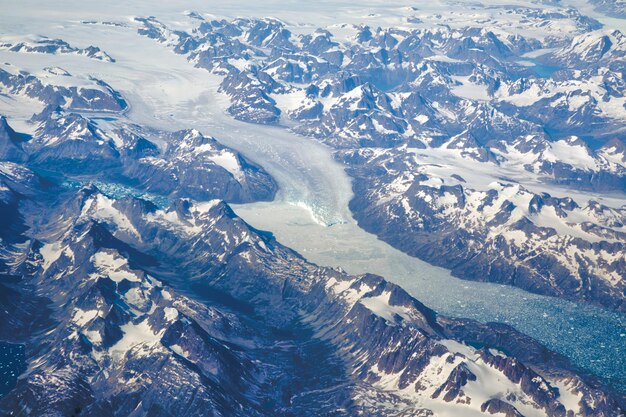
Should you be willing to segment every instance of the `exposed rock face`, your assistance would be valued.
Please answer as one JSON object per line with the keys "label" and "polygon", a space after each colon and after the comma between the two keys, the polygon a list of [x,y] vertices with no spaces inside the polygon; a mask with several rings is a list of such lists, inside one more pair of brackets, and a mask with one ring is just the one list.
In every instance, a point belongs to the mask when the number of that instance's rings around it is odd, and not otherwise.
{"label": "exposed rock face", "polygon": [[492,414],[502,414],[506,417],[523,417],[516,408],[502,400],[498,399],[491,399],[481,405],[481,411],[486,412]]}
{"label": "exposed rock face", "polygon": [[[196,16],[198,27],[188,33],[172,30],[155,18],[139,19],[139,33],[165,43],[197,65],[223,77],[220,88],[231,100],[229,111],[235,118],[255,123],[284,123],[298,133],[313,136],[338,149],[337,154],[355,180],[352,209],[361,225],[403,251],[449,269],[462,278],[512,284],[531,291],[591,302],[621,310],[625,309],[624,212],[618,201],[596,207],[607,192],[621,196],[626,189],[626,155],[620,129],[626,119],[623,72],[626,54],[624,36],[618,31],[599,30],[601,25],[572,9],[553,11],[513,8],[508,12],[524,14],[524,25],[548,26],[555,21],[571,21],[575,30],[546,37],[523,36],[477,26],[400,29],[347,25],[353,35],[347,38],[336,28],[320,28],[311,33],[294,36],[282,22],[258,19],[206,20]],[[571,201],[551,195],[568,195],[571,188],[580,191]],[[550,49],[535,60],[542,47]]]}
{"label": "exposed rock face", "polygon": [[446,381],[432,394],[432,398],[436,399],[442,394],[444,394],[443,401],[450,402],[458,398],[463,399],[464,394],[462,390],[465,385],[470,381],[476,381],[477,377],[469,370],[465,364],[458,364],[453,370]]}
{"label": "exposed rock face", "polygon": [[41,121],[34,138],[25,144],[29,154],[29,160],[35,165],[69,174],[93,174],[119,167],[120,154],[116,148],[115,143],[91,122],[87,119],[75,113],[66,113],[59,111],[51,111],[47,109],[37,117]]}
{"label": "exposed rock face", "polygon": [[0,44],[0,48],[7,49],[12,52],[38,53],[47,54],[71,54],[80,55],[106,62],[115,62],[115,60],[109,55],[96,46],[92,46],[82,49],[74,47],[61,39],[53,39],[43,38],[32,42],[19,42],[14,44],[8,43],[4,43]]}
{"label": "exposed rock face", "polygon": [[622,33],[618,30],[605,30],[584,34],[573,38],[570,44],[548,55],[545,59],[549,59],[554,63],[558,63],[566,67],[579,69],[587,67],[603,65],[613,65],[623,61],[626,56],[626,39]]}
{"label": "exposed rock face", "polygon": [[0,119],[0,146],[6,160],[27,163],[32,166],[54,172],[64,176],[84,179],[113,181],[162,196],[173,197],[186,197],[201,200],[220,198],[233,203],[240,203],[272,199],[277,189],[275,182],[262,168],[249,161],[240,154],[220,144],[216,139],[203,136],[200,132],[189,130],[170,133],[159,132],[159,140],[166,143],[164,150],[152,141],[133,132],[133,126],[104,130],[93,121],[77,113],[67,112],[57,107],[48,106],[31,120],[38,126],[32,139],[17,134],[7,123],[5,118]]}
{"label": "exposed rock face", "polygon": [[0,159],[7,161],[22,162],[26,160],[26,155],[22,147],[23,138],[10,127],[7,122],[6,117],[0,115]]}
{"label": "exposed rock face", "polygon": [[[205,415],[273,415],[283,413],[325,415],[362,413],[372,415],[433,415],[431,409],[480,410],[490,412],[535,406],[549,416],[562,415],[561,395],[553,384],[568,378],[577,380],[581,415],[615,416],[617,403],[570,371],[567,362],[555,355],[536,369],[487,346],[477,350],[462,343],[463,339],[495,340],[496,334],[487,326],[438,316],[398,287],[375,275],[349,276],[333,269],[319,268],[246,225],[221,201],[197,204],[182,199],[165,210],[133,197],[114,201],[92,187],[64,191],[43,189],[33,174],[16,168],[2,180],[10,187],[29,187],[21,204],[12,209],[27,221],[42,201],[50,206],[50,219],[15,232],[25,243],[2,241],[4,273],[14,276],[12,304],[24,308],[40,299],[48,308],[13,317],[11,339],[26,343],[29,368],[13,391],[0,401],[2,411],[32,415]],[[508,397],[509,407],[494,400],[508,391],[488,382],[497,377],[518,388]],[[497,337],[499,349],[515,349],[517,332],[508,329],[509,338]],[[527,341],[528,352],[541,349],[535,342]],[[32,323],[39,323],[46,331],[34,331]],[[422,397],[431,399],[419,406]]]}
{"label": "exposed rock face", "polygon": [[626,4],[621,1],[597,0],[592,0],[591,3],[595,5],[596,10],[603,12],[610,16],[613,16],[617,18],[626,18]]}
{"label": "exposed rock face", "polygon": [[20,72],[14,74],[0,67],[0,88],[14,95],[24,95],[38,100],[51,107],[62,106],[71,110],[82,110],[118,112],[126,109],[128,105],[110,86],[101,80],[93,79],[90,86],[76,87],[72,86],[68,87],[44,83],[38,78],[28,73]]}
{"label": "exposed rock face", "polygon": [[130,132],[124,130],[117,132],[120,137],[129,139],[130,143],[124,145],[125,155],[128,159],[124,166],[124,175],[134,184],[153,193],[176,197],[186,197],[201,200],[220,198],[233,203],[240,203],[272,199],[277,187],[274,181],[263,169],[249,161],[240,154],[220,144],[216,139],[203,136],[200,132],[193,130],[180,131],[167,134],[161,139],[167,141],[167,147],[164,152],[160,152],[155,144],[144,138],[138,137]]}
{"label": "exposed rock face", "polygon": [[[486,190],[474,190],[459,178],[428,175],[428,164],[421,165],[412,157],[396,151],[370,153],[367,149],[347,154],[355,179],[355,197],[350,205],[362,227],[374,232],[405,252],[449,268],[460,277],[515,285],[530,291],[592,302],[621,310],[625,309],[623,272],[626,268],[623,262],[626,257],[626,236],[622,231],[626,212],[593,202],[582,208],[571,198],[556,198],[544,193],[534,193],[517,184],[490,183]],[[371,172],[369,166],[386,166],[387,172]]]}
{"label": "exposed rock face", "polygon": [[[268,75],[266,80],[254,75],[249,75],[245,73],[232,73],[227,76],[221,86],[221,90],[230,96],[233,103],[228,109],[229,113],[236,119],[253,123],[268,124],[274,124],[278,122],[280,117],[281,112],[276,106],[275,101],[263,90],[266,88],[272,89],[273,80]],[[269,83],[269,87],[264,86]]]}
{"label": "exposed rock face", "polygon": [[[199,26],[189,33],[170,29],[154,17],[135,19],[142,25],[138,32],[168,45],[197,65],[224,77],[220,89],[231,98],[230,113],[238,119],[257,123],[295,122],[295,130],[318,137],[337,147],[378,146],[389,147],[404,143],[428,143],[436,147],[459,135],[470,136],[472,144],[455,143],[455,149],[481,149],[464,153],[466,158],[483,160],[493,141],[509,141],[528,135],[549,134],[548,141],[557,141],[568,135],[593,136],[603,140],[626,116],[622,110],[610,111],[608,107],[621,108],[623,81],[619,73],[624,61],[623,35],[617,31],[606,33],[597,32],[598,25],[587,22],[570,9],[564,14],[543,14],[529,10],[522,11],[546,24],[546,19],[573,19],[579,27],[575,37],[542,39],[497,33],[479,27],[424,29],[371,28],[367,26],[354,26],[355,36],[338,42],[332,31],[320,28],[311,34],[292,35],[282,22],[262,19],[206,20],[198,16]],[[578,71],[560,71],[561,77],[547,78],[518,64],[525,53],[558,46],[557,50],[540,58],[552,65],[560,64]],[[624,177],[624,170],[604,167],[604,171]],[[616,187],[624,189],[624,181]]]}
{"label": "exposed rock face", "polygon": [[[78,80],[61,67],[47,67],[37,76],[4,65],[0,72],[0,94],[32,99],[47,107],[32,118],[33,137],[18,134],[0,119],[0,338],[25,345],[27,366],[14,389],[0,400],[2,414],[36,416],[198,416],[351,415],[400,416],[473,415],[622,416],[625,398],[587,375],[580,375],[566,359],[509,327],[441,316],[380,276],[354,276],[312,264],[238,218],[226,203],[272,199],[277,185],[261,168],[196,130],[165,132],[95,116],[103,112],[121,117],[129,105],[112,87],[98,79]],[[571,9],[544,10],[510,5],[505,18],[522,18],[526,28],[547,28],[543,38],[478,27],[439,25],[430,29],[380,28],[353,24],[296,35],[277,19],[206,20],[199,13],[186,13],[196,26],[189,32],[169,28],[154,17],[135,19],[134,23],[82,22],[123,27],[135,25],[139,34],[160,42],[222,78],[220,89],[231,101],[227,111],[238,120],[263,124],[282,123],[334,146],[356,180],[352,208],[362,225],[407,252],[452,269],[457,275],[519,286],[530,290],[624,309],[624,207],[553,196],[532,186],[567,186],[592,193],[625,191],[626,158],[620,133],[625,117],[623,40],[620,32],[598,32],[599,24]],[[78,49],[57,38],[0,45],[14,53],[79,54],[114,65],[113,59],[97,47]],[[544,48],[553,50],[543,60],[561,65],[548,77],[522,60]],[[581,36],[566,38],[549,27],[561,22]],[[407,23],[420,20],[417,8],[409,8]],[[341,30],[353,34],[338,40]]]}

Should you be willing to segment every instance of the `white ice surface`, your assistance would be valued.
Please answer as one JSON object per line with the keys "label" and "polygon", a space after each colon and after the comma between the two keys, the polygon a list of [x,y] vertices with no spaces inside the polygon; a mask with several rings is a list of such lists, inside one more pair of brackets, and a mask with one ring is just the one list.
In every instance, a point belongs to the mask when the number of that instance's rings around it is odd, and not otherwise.
{"label": "white ice surface", "polygon": [[214,155],[210,157],[211,160],[228,171],[239,181],[244,180],[244,175],[242,171],[238,160],[235,154],[229,151],[221,151],[223,152]]}
{"label": "white ice surface", "polygon": [[141,278],[137,276],[137,274],[129,269],[127,259],[110,251],[100,251],[93,255],[92,260],[94,264],[101,274],[108,277],[113,281],[118,283],[125,279],[129,281],[141,282]]}
{"label": "white ice surface", "polygon": [[63,252],[61,244],[58,242],[53,243],[45,244],[38,250],[42,256],[43,260],[43,269],[46,270],[51,266],[51,264],[57,261]]}

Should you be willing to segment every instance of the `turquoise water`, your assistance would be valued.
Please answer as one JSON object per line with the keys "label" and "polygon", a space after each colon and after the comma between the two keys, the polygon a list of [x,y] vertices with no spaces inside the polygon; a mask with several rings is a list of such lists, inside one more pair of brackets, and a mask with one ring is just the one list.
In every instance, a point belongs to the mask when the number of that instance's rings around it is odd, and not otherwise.
{"label": "turquoise water", "polygon": [[564,69],[563,67],[554,66],[546,64],[542,62],[535,58],[524,58],[525,66],[526,70],[518,74],[514,73],[511,73],[512,78],[516,80],[523,77],[526,78],[530,75],[528,72],[532,72],[535,77],[540,78],[551,78],[555,72]]}
{"label": "turquoise water", "polygon": [[155,194],[144,192],[135,188],[117,183],[104,182],[100,181],[87,181],[67,180],[61,185],[66,188],[78,188],[92,183],[95,186],[106,196],[113,199],[120,199],[128,196],[145,200],[151,202],[161,209],[167,208],[172,203],[167,197]]}
{"label": "turquoise water", "polygon": [[563,68],[553,66],[537,63],[534,66],[530,67],[540,78],[550,78],[553,74],[555,72]]}

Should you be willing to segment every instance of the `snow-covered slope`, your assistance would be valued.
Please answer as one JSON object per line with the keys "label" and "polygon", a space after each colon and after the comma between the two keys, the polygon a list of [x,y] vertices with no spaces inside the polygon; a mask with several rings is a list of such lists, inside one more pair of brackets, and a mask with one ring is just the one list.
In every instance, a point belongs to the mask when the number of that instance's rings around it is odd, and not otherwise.
{"label": "snow-covered slope", "polygon": [[[533,192],[512,181],[495,181],[477,189],[473,187],[470,175],[450,167],[431,165],[419,157],[423,150],[415,149],[387,151],[362,149],[345,155],[353,167],[357,190],[352,205],[359,221],[366,229],[374,231],[403,250],[437,264],[450,267],[462,277],[517,285],[531,291],[590,301],[623,310],[624,275],[626,248],[625,209],[609,207],[592,200],[582,207],[571,197],[558,198],[544,192]],[[369,176],[368,165],[385,167],[386,173]]]}
{"label": "snow-covered slope", "polygon": [[[402,250],[448,268],[463,278],[515,285],[533,291],[624,310],[625,240],[624,67],[622,34],[557,2],[434,2],[413,7],[376,1],[354,4],[273,1],[207,3],[81,2],[70,0],[63,4],[12,4],[0,18],[3,28],[0,59],[0,156],[0,339],[25,344],[27,368],[10,394],[0,400],[2,413],[31,415],[154,416],[183,415],[570,416],[614,416],[623,413],[624,398],[617,383],[601,382],[506,324],[485,324],[439,315],[384,278],[319,267],[278,243],[271,234],[249,227],[222,200],[244,203],[275,198],[278,183],[256,162],[257,152],[283,186],[286,176],[305,178],[310,170],[341,172],[302,143],[316,140],[330,146],[354,180],[352,210],[359,224]],[[326,190],[336,204],[332,174],[298,183],[306,190],[279,198],[325,216],[324,226],[350,220],[349,213],[330,213],[317,194]],[[293,140],[282,153],[262,142],[272,134]],[[299,222],[285,218],[301,239],[314,239]],[[220,143],[221,133],[231,143],[256,142],[239,152]],[[290,165],[292,157],[309,164]],[[598,353],[598,360],[614,357]]]}
{"label": "snow-covered slope", "polygon": [[[316,137],[350,156],[343,158],[355,178],[355,199],[351,207],[362,224],[405,251],[450,268],[466,278],[504,282],[539,292],[586,300],[621,309],[624,301],[623,229],[594,235],[574,229],[603,229],[596,219],[572,215],[581,226],[547,226],[552,222],[543,218],[538,227],[559,232],[554,238],[538,233],[530,246],[511,250],[520,253],[512,259],[508,242],[532,241],[534,231],[517,223],[526,215],[511,221],[516,239],[500,238],[502,222],[477,214],[440,209],[441,204],[430,200],[408,210],[404,198],[420,200],[411,184],[416,176],[414,158],[426,160],[418,169],[436,191],[441,184],[438,161],[450,162],[445,175],[468,190],[493,193],[491,183],[503,180],[517,184],[539,198],[545,193],[566,196],[568,188],[582,191],[572,205],[592,208],[605,192],[618,193],[610,210],[623,213],[626,171],[622,162],[623,124],[626,119],[623,76],[622,35],[618,30],[581,30],[548,39],[504,30],[490,31],[478,26],[428,28],[351,26],[348,38],[336,26],[316,29],[313,33],[292,33],[288,24],[272,19],[209,20],[195,15],[192,31],[174,31],[156,18],[140,19],[138,33],[162,42],[197,65],[223,78],[220,89],[229,97],[232,117],[255,123],[284,123],[299,133]],[[461,236],[444,240],[438,227],[424,228],[421,224],[446,224]],[[436,241],[451,251],[446,258],[437,257]],[[387,158],[367,157],[387,152],[394,157],[392,169]],[[402,197],[392,198],[399,180],[403,184]],[[557,72],[542,74],[543,65],[551,65]],[[464,198],[483,200],[482,196],[464,197],[458,205],[465,206]],[[506,266],[494,267],[493,259],[502,260]],[[478,216],[484,219],[477,224],[466,219]],[[483,211],[479,201],[471,211]],[[469,236],[479,233],[475,246]],[[463,262],[472,258],[471,269]],[[498,237],[494,244],[486,236]]]}
{"label": "snow-covered slope", "polygon": [[[378,276],[350,276],[336,270],[316,267],[276,242],[248,227],[221,201],[197,204],[181,199],[165,210],[131,197],[113,201],[93,187],[69,190],[58,195],[56,190],[45,191],[35,184],[30,198],[22,203],[19,215],[28,220],[44,203],[49,207],[50,217],[21,232],[24,244],[3,243],[2,268],[19,278],[10,286],[27,301],[46,302],[44,310],[30,313],[43,322],[44,332],[29,333],[30,318],[18,313],[11,325],[19,341],[29,337],[28,368],[15,389],[0,401],[2,411],[32,415],[58,415],[76,412],[88,415],[207,415],[273,415],[277,412],[313,415],[340,413],[390,416],[421,413],[480,415],[496,410],[515,410],[526,415],[563,415],[568,409],[581,415],[610,416],[618,409],[613,399],[571,371],[568,362],[508,327],[499,328],[441,317]],[[23,183],[33,173],[9,173],[10,182]],[[526,349],[517,348],[523,339]]]}

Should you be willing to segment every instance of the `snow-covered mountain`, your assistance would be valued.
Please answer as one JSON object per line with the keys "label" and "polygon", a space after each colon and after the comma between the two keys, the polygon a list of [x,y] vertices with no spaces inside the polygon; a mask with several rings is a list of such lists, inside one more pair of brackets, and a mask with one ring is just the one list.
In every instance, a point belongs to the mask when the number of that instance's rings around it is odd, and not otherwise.
{"label": "snow-covered mountain", "polygon": [[[587,199],[564,204],[592,212],[603,192],[625,193],[626,187],[622,127],[626,117],[623,75],[623,35],[617,30],[582,30],[573,36],[537,38],[476,27],[424,29],[372,28],[366,25],[348,27],[350,36],[332,34],[336,28],[319,28],[312,34],[292,34],[283,22],[270,19],[205,20],[195,16],[196,26],[189,32],[174,31],[155,18],[139,19],[139,34],[158,40],[200,67],[222,77],[221,91],[229,97],[231,116],[253,123],[283,123],[302,134],[313,136],[338,149],[355,180],[355,199],[351,206],[361,224],[402,250],[449,268],[464,278],[509,283],[536,292],[589,301],[623,310],[624,303],[624,253],[623,205],[597,209],[617,219],[610,232],[601,220],[578,213],[552,215],[559,221],[533,220],[527,212],[530,199],[551,199],[550,186],[563,196],[569,188],[592,194]],[[501,191],[489,185],[504,179],[526,196],[519,217],[502,205],[495,220],[483,211]],[[458,202],[438,200],[449,192],[440,185],[458,186]],[[551,65],[557,71],[548,77],[531,66]],[[449,170],[443,178],[435,165],[444,162]],[[425,225],[447,224],[454,238],[439,228]],[[482,173],[480,183],[473,183],[473,170]],[[420,195],[420,179],[429,183]],[[503,197],[503,202],[515,206],[515,202]],[[477,201],[467,209],[466,199]],[[448,256],[440,257],[442,244]]]}
{"label": "snow-covered mountain", "polygon": [[105,52],[94,46],[90,46],[83,49],[74,47],[61,39],[53,39],[43,38],[30,41],[23,41],[15,43],[5,42],[0,43],[0,48],[7,49],[13,52],[33,53],[54,54],[75,54],[107,62],[116,62],[112,57]]}
{"label": "snow-covered mountain", "polygon": [[[600,339],[584,343],[598,346],[595,357],[549,341],[591,337],[575,333],[569,322],[581,317],[544,296],[563,317],[551,335],[534,335],[541,343],[513,328],[506,314],[486,323],[439,314],[384,277],[317,265],[280,243],[271,232],[255,229],[236,214],[241,203],[280,219],[276,233],[297,229],[297,239],[315,242],[317,230],[339,228],[331,247],[319,248],[339,266],[338,245],[356,241],[340,237],[356,224],[394,247],[466,279],[496,284],[456,282],[473,289],[502,288],[524,298],[538,293],[596,306],[573,306],[611,315],[620,341],[626,295],[626,119],[624,34],[557,1],[536,1],[502,5],[443,1],[409,7],[374,1],[363,5],[340,5],[331,13],[320,12],[328,4],[226,2],[212,6],[191,0],[182,5],[150,2],[64,5],[36,17],[21,3],[0,19],[0,152],[0,377],[7,377],[10,391],[0,398],[1,414],[37,416],[486,416],[620,416],[626,407],[620,346],[613,352]],[[278,203],[303,209],[319,229],[313,230]],[[349,174],[344,191],[320,171],[345,173]],[[599,11],[620,6],[594,1]],[[412,287],[438,284],[421,279]],[[348,256],[361,257],[359,243]]]}
{"label": "snow-covered mountain", "polygon": [[[517,415],[565,415],[568,409],[579,415],[612,416],[617,412],[616,399],[606,394],[593,381],[575,374],[567,361],[510,328],[442,317],[377,275],[351,276],[336,270],[316,267],[268,236],[248,227],[221,201],[196,204],[181,199],[165,210],[137,198],[110,199],[93,186],[63,191],[42,187],[36,174],[11,163],[2,163],[3,212],[11,213],[24,226],[15,230],[19,242],[3,241],[2,272],[15,278],[5,284],[15,292],[12,320],[1,327],[3,337],[16,342],[28,340],[28,369],[15,387],[0,403],[3,412],[36,415],[242,415],[308,414],[425,415],[448,413],[471,415],[501,412]],[[48,219],[31,217],[44,204],[48,207]],[[36,311],[25,308],[32,304],[44,306]],[[10,202],[20,198],[19,208]]]}
{"label": "snow-covered mountain", "polygon": [[127,109],[127,103],[107,84],[103,81],[92,77],[87,80],[75,78],[61,68],[47,68],[41,78],[9,65],[3,65],[0,69],[0,86],[2,93],[11,96],[25,96],[36,100],[49,106],[59,106],[76,111],[89,111],[118,112]]}
{"label": "snow-covered mountain", "polygon": [[139,126],[128,126],[106,130],[98,126],[98,122],[73,112],[49,105],[40,113],[33,116],[34,133],[30,139],[25,135],[20,136],[9,126],[5,118],[0,119],[0,132],[5,139],[2,151],[3,159],[15,162],[26,162],[32,166],[76,180],[106,180],[132,186],[143,191],[165,196],[195,197],[202,200],[220,198],[237,203],[271,199],[277,188],[272,178],[260,168],[239,154],[218,143],[214,138],[205,137],[195,130],[180,131],[171,133],[159,132],[149,132],[161,143],[165,143],[164,149],[148,139],[134,132]]}
{"label": "snow-covered mountain", "polygon": [[[450,267],[461,277],[516,285],[530,291],[595,302],[623,310],[624,272],[626,256],[625,235],[626,209],[611,208],[593,200],[581,207],[571,197],[559,198],[544,192],[533,192],[514,182],[495,181],[479,189],[473,188],[471,178],[457,172],[450,166],[433,166],[427,161],[420,161],[422,149],[384,150],[361,149],[345,155],[357,181],[352,207],[363,227],[378,234],[406,252],[443,266]],[[387,172],[371,175],[367,165],[382,166]]]}

